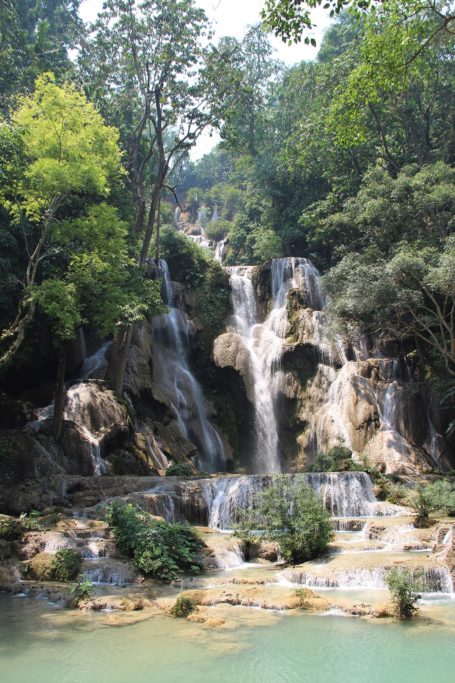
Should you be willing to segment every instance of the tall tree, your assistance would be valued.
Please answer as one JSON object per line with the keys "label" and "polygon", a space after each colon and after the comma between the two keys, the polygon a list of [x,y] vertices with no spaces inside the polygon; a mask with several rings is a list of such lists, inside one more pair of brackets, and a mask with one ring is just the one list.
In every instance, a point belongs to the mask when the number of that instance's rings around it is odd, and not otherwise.
{"label": "tall tree", "polygon": [[[13,125],[17,131],[27,165],[16,165],[17,175],[11,174],[9,187],[2,187],[1,202],[22,232],[27,261],[22,281],[22,293],[19,298],[15,318],[0,334],[0,342],[3,348],[0,357],[0,367],[9,362],[22,343],[25,332],[35,313],[36,303],[31,293],[39,275],[39,267],[48,256],[52,237],[59,220],[59,209],[71,198],[85,193],[102,197],[109,193],[109,178],[120,173],[120,151],[117,144],[118,134],[116,130],[105,125],[100,115],[73,86],[66,84],[62,87],[56,86],[52,74],[44,74],[37,79],[34,94],[21,99],[19,108],[12,114]],[[31,231],[26,228],[30,224],[34,227]]]}
{"label": "tall tree", "polygon": [[[131,232],[133,241],[136,245],[138,264],[143,265],[149,255],[152,239],[155,235],[155,254],[159,253],[159,210],[163,190],[170,189],[169,179],[205,128],[216,121],[220,105],[218,99],[229,91],[229,82],[219,74],[226,73],[225,54],[207,46],[210,30],[204,11],[196,7],[192,0],[108,0],[81,55],[81,72],[88,91],[93,93],[109,117],[116,109],[127,152],[127,166],[135,198],[136,210]],[[113,355],[114,385],[117,392],[121,391],[132,330],[126,327],[116,338]]]}

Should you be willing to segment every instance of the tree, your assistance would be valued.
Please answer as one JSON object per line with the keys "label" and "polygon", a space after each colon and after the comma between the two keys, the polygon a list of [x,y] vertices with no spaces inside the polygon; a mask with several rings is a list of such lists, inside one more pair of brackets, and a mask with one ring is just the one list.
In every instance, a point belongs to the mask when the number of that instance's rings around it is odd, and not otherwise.
{"label": "tree", "polygon": [[54,436],[60,437],[63,410],[66,349],[67,342],[75,337],[78,326],[89,322],[96,325],[101,334],[113,333],[119,326],[132,324],[160,306],[159,284],[146,281],[143,272],[128,255],[127,230],[125,224],[119,220],[116,209],[99,200],[109,195],[110,182],[121,175],[121,153],[118,146],[118,132],[104,123],[99,113],[72,84],[57,86],[51,74],[46,74],[37,79],[34,95],[21,99],[19,107],[13,114],[10,136],[16,136],[20,144],[16,148],[23,156],[20,164],[13,153],[9,153],[10,164],[6,167],[9,185],[2,191],[2,202],[12,217],[13,223],[22,233],[27,261],[15,317],[0,336],[3,348],[0,364],[5,367],[19,348],[38,306],[46,318],[59,351],[54,416]]}
{"label": "tree", "polygon": [[433,41],[443,32],[448,32],[455,19],[451,2],[435,2],[435,0],[402,0],[398,3],[394,0],[266,0],[261,14],[266,26],[287,43],[300,42],[303,33],[307,33],[303,41],[316,47],[316,40],[310,37],[312,31],[316,26],[311,15],[312,10],[321,7],[328,12],[329,16],[332,18],[344,11],[348,11],[355,15],[360,16],[366,13],[374,14],[381,11],[393,13],[398,5],[402,10],[402,21],[419,14],[429,14],[438,20],[437,24],[428,34],[419,49],[420,51]]}
{"label": "tree", "polygon": [[413,616],[417,610],[416,604],[420,598],[419,592],[421,589],[421,574],[415,573],[408,569],[399,569],[394,566],[389,572],[386,578],[387,583],[397,615],[401,618],[409,618]]}
{"label": "tree", "polygon": [[[205,128],[216,121],[219,105],[217,101],[230,92],[230,80],[219,76],[226,71],[226,54],[204,45],[210,34],[206,14],[190,0],[109,0],[99,17],[81,56],[81,71],[87,88],[100,102],[108,114],[121,113],[119,123],[127,150],[127,165],[135,197],[136,211],[132,228],[132,238],[137,245],[137,260],[141,267],[148,258],[153,236],[155,239],[155,255],[159,256],[160,242],[159,226],[160,205],[163,193],[167,189],[173,193],[168,181]],[[115,392],[121,393],[132,329],[127,327],[117,333],[113,348],[111,367]]]}
{"label": "tree", "polygon": [[37,279],[40,265],[49,255],[48,249],[55,227],[58,223],[59,210],[71,197],[86,193],[105,197],[109,190],[108,179],[120,173],[120,151],[117,144],[118,134],[116,130],[105,125],[95,108],[72,85],[56,86],[52,74],[45,74],[37,78],[34,95],[21,98],[19,107],[12,115],[13,124],[19,136],[28,165],[24,168],[18,168],[18,175],[13,178],[10,186],[2,191],[2,204],[8,211],[17,225],[22,227],[26,221],[35,226],[33,243],[29,241],[24,228],[23,235],[27,257],[27,266],[22,281],[22,294],[19,299],[15,318],[7,328],[2,331],[0,339],[4,349],[0,358],[0,367],[8,363],[23,341],[25,331],[35,312],[36,302],[31,294]]}
{"label": "tree", "polygon": [[315,558],[324,552],[333,535],[333,529],[329,515],[320,499],[302,477],[276,476],[267,488],[259,494],[253,506],[247,509],[236,533],[244,540],[251,542],[254,538],[250,533],[255,530],[263,531],[262,538],[278,543],[280,553],[286,561],[297,564]]}
{"label": "tree", "polygon": [[32,90],[35,79],[43,72],[50,71],[61,77],[69,75],[75,68],[67,52],[79,45],[84,32],[83,24],[78,14],[80,0],[1,0],[0,5],[0,108],[5,111],[17,93],[23,94]]}

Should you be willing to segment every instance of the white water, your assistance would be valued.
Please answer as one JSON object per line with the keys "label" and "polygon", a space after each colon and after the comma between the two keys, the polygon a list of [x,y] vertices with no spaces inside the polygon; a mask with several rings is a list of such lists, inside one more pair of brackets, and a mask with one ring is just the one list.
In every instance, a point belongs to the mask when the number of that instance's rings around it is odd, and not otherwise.
{"label": "white water", "polygon": [[217,242],[216,241],[215,250],[215,256],[214,254],[215,259],[218,263],[222,264],[224,255],[225,244],[225,240],[224,239]]}
{"label": "white water", "polygon": [[182,436],[195,444],[198,450],[197,463],[200,469],[211,472],[221,471],[225,469],[225,452],[220,436],[209,420],[207,405],[200,386],[190,369],[188,359],[190,327],[186,315],[175,306],[175,293],[167,264],[164,260],[160,260],[159,265],[162,275],[165,301],[168,306],[168,313],[154,317],[152,321],[153,335],[153,379],[156,386],[167,399],[174,412]]}
{"label": "white water", "polygon": [[[282,572],[278,581],[283,585],[296,585],[310,588],[367,589],[387,589],[386,577],[391,567],[384,566],[371,568],[356,567],[349,569],[334,571],[326,575],[307,571],[289,570]],[[417,575],[422,586],[421,590],[426,593],[436,593],[453,594],[453,582],[450,571],[447,567],[439,566],[438,567],[426,568],[422,569],[422,576]]]}
{"label": "white water", "polygon": [[261,323],[253,281],[255,267],[234,267],[227,269],[230,275],[232,294],[233,314],[229,328],[241,336],[248,352],[255,416],[256,443],[253,458],[253,472],[258,473],[275,473],[281,470],[278,448],[278,431],[275,410],[275,401],[283,380],[280,363],[288,328],[287,305],[288,294],[291,289],[299,289],[304,296],[309,307],[319,309],[325,305],[325,295],[318,272],[308,260],[303,258],[285,258],[272,260],[271,273],[272,296],[271,309],[265,320]]}
{"label": "white water", "polygon": [[[171,491],[169,483],[166,493],[161,493],[159,487],[151,491],[154,500],[153,505],[166,507],[166,519],[172,519],[171,514],[175,514],[174,502],[171,512],[170,507],[174,495],[181,504],[181,512],[190,522],[194,510],[200,510],[201,504],[205,507],[208,526],[214,529],[226,530],[231,529],[239,521],[242,511],[252,507],[258,494],[270,485],[273,477],[266,475],[250,475],[248,476],[233,476],[178,482],[178,491]],[[340,473],[315,473],[287,475],[291,478],[303,478],[321,498],[326,508],[332,516],[346,518],[360,518],[377,514],[377,504],[369,477],[363,472],[344,472]],[[391,505],[385,514],[396,514],[396,509]]]}

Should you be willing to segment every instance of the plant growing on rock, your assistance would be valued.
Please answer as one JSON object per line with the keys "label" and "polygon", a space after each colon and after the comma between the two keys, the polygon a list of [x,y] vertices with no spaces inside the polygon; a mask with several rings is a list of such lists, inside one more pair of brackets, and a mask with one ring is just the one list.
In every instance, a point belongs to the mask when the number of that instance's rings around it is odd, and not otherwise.
{"label": "plant growing on rock", "polygon": [[364,467],[361,463],[357,463],[352,460],[352,451],[346,447],[340,446],[335,446],[325,453],[318,454],[315,459],[310,468],[310,471],[315,472],[328,472],[351,471],[363,471]]}
{"label": "plant growing on rock", "polygon": [[401,618],[409,618],[413,616],[417,610],[416,604],[420,598],[419,592],[421,589],[421,573],[414,573],[407,569],[399,569],[395,567],[390,570],[387,576],[386,580],[397,615]]}
{"label": "plant growing on rock", "polygon": [[75,580],[79,574],[81,569],[83,560],[80,553],[71,549],[65,549],[57,552],[52,562],[51,566],[53,578],[54,580],[67,582]]}
{"label": "plant growing on rock", "polygon": [[107,519],[113,531],[117,547],[120,551],[132,557],[135,567],[145,575],[154,577],[166,581],[172,580],[181,572],[196,574],[200,572],[203,566],[201,550],[204,545],[202,541],[190,527],[177,523],[169,523],[159,520],[132,504],[122,505],[114,502],[109,509]]}
{"label": "plant growing on rock", "polygon": [[436,511],[442,511],[453,517],[455,513],[455,488],[454,484],[444,479],[443,479],[424,485],[419,485],[411,500],[411,505],[417,514],[413,524],[418,528],[424,528],[431,525],[430,514]]}
{"label": "plant growing on rock", "polygon": [[70,593],[70,597],[68,601],[68,606],[77,606],[80,601],[87,600],[93,596],[94,590],[93,583],[89,580],[86,579],[78,582],[71,588]]}
{"label": "plant growing on rock", "polygon": [[167,468],[165,472],[166,476],[190,476],[194,474],[194,470],[193,466],[189,463],[182,462],[184,463],[178,463],[172,464]]}
{"label": "plant growing on rock", "polygon": [[179,618],[185,618],[196,609],[196,605],[193,600],[184,595],[179,595],[176,600],[174,604],[169,611],[172,616]]}
{"label": "plant growing on rock", "polygon": [[296,477],[292,479],[284,476],[277,476],[269,487],[258,495],[253,506],[245,511],[236,531],[236,535],[245,543],[254,543],[257,538],[253,533],[256,529],[262,531],[261,538],[278,544],[281,556],[288,562],[296,564],[315,558],[323,553],[333,536],[333,530],[329,515],[321,500],[303,478]]}

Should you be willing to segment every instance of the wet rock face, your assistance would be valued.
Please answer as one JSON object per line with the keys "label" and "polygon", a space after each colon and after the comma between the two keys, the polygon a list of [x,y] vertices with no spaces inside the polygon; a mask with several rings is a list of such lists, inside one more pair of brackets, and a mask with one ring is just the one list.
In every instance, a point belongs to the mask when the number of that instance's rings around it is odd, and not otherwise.
{"label": "wet rock face", "polygon": [[[230,269],[234,302],[239,313],[254,310],[257,328],[265,326],[282,338],[281,348],[276,344],[269,378],[265,377],[272,399],[282,470],[297,471],[309,465],[316,455],[339,445],[349,448],[356,457],[366,455],[388,474],[414,474],[432,467],[451,468],[455,463],[455,451],[450,456],[450,450],[439,415],[437,399],[431,389],[416,377],[412,364],[391,345],[387,347],[372,339],[328,339],[325,334],[324,306],[326,297],[317,270],[305,259],[289,258],[274,261],[271,268],[239,267]],[[262,357],[257,329],[250,335],[252,339],[251,350],[242,335],[241,327],[238,323],[235,333],[231,327],[214,342],[214,358],[219,367],[234,370],[243,382],[248,399],[256,406],[258,398],[255,388],[258,363],[266,365],[268,346],[264,345]],[[273,319],[274,310],[281,305],[280,291],[273,279],[275,272],[282,272],[281,282],[285,291],[287,320]],[[250,286],[238,287],[237,279],[250,279]],[[259,310],[268,313],[267,321],[262,326]],[[264,307],[264,296],[269,299]]]}

